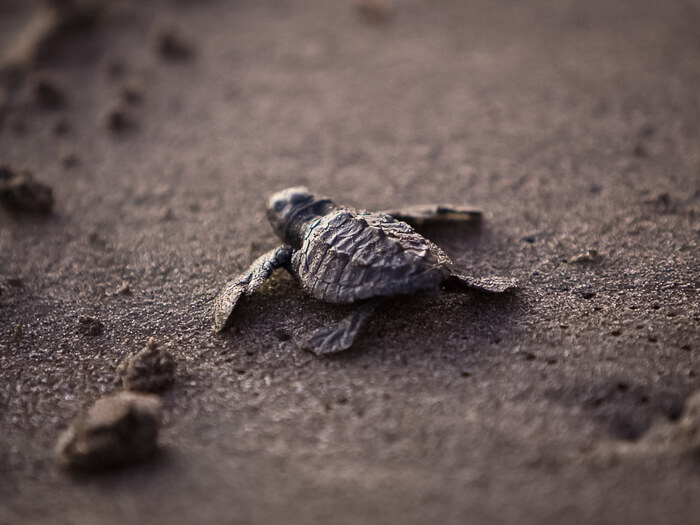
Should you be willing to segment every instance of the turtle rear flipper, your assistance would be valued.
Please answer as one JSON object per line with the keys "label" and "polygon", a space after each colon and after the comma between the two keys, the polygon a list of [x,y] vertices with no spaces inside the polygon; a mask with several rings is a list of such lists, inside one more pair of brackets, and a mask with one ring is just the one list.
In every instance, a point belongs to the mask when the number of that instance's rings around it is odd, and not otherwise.
{"label": "turtle rear flipper", "polygon": [[482,215],[482,211],[478,209],[465,206],[452,205],[446,204],[428,204],[426,205],[418,205],[392,210],[387,210],[380,212],[389,215],[396,219],[407,223],[414,227],[420,227],[428,225],[440,224],[457,223],[477,224],[481,221]]}
{"label": "turtle rear flipper", "polygon": [[443,284],[448,291],[456,291],[473,290],[490,293],[501,293],[513,291],[519,287],[517,279],[498,277],[493,277],[479,278],[461,274],[453,273]]}
{"label": "turtle rear flipper", "polygon": [[324,326],[316,330],[305,339],[302,346],[305,350],[308,350],[317,355],[329,354],[339,352],[347,349],[351,347],[359,333],[378,306],[378,301],[372,301],[363,304],[356,309],[347,317],[336,323]]}
{"label": "turtle rear flipper", "polygon": [[260,288],[264,282],[277,268],[284,267],[288,269],[293,249],[289,246],[283,245],[264,254],[254,261],[246,271],[227,282],[214,300],[213,309],[213,322],[212,329],[216,332],[221,332],[227,327],[229,319],[238,301],[242,295],[250,295]]}

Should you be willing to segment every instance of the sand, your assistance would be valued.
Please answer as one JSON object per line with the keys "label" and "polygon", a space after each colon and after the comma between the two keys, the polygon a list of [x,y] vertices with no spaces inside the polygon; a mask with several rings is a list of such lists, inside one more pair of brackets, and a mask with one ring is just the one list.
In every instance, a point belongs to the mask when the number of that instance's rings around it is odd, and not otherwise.
{"label": "sand", "polygon": [[[7,80],[0,112],[0,163],[32,170],[35,179],[53,188],[53,214],[42,216],[0,210],[0,523],[212,523],[690,523],[700,513],[700,462],[690,455],[666,454],[600,456],[596,451],[610,443],[635,443],[655,424],[677,420],[689,395],[700,387],[698,273],[700,193],[700,5],[697,1],[525,2],[396,0],[380,24],[369,20],[348,1],[112,2],[93,21],[26,44],[20,73]],[[210,333],[210,302],[225,280],[277,243],[264,217],[268,194],[297,183],[362,209],[385,209],[432,202],[470,203],[484,210],[481,228],[443,227],[424,231],[466,272],[519,278],[524,287],[507,301],[455,294],[398,299],[380,310],[352,351],[319,359],[297,347],[302,334],[345,313],[304,296],[292,279],[279,272],[260,294],[242,304],[232,329],[221,336]],[[51,452],[58,437],[82,408],[121,389],[114,377],[118,363],[152,336],[169,347],[179,366],[175,383],[164,395],[160,451],[153,460],[119,470],[75,477],[58,470]],[[0,44],[10,49],[37,13],[37,1],[0,1]],[[64,96],[60,108],[45,108],[31,94],[37,78],[53,78]],[[173,35],[188,52],[162,55],[163,34]],[[102,322],[101,334],[81,329],[83,317]],[[126,125],[112,125],[115,107],[121,110]]]}

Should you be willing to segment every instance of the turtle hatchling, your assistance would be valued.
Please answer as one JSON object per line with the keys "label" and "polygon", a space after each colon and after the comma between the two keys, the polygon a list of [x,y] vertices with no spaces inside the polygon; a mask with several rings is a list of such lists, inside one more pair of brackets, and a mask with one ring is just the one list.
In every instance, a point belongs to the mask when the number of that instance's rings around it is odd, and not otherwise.
{"label": "turtle hatchling", "polygon": [[317,198],[304,187],[293,187],[275,193],[269,200],[267,215],[274,231],[284,244],[262,255],[245,271],[228,282],[213,301],[213,330],[219,332],[225,329],[240,296],[253,294],[277,268],[284,268],[294,276],[306,292],[315,298],[329,303],[358,305],[351,314],[335,324],[325,326],[309,334],[303,342],[303,347],[318,355],[341,351],[351,347],[362,328],[383,298],[418,293],[436,294],[441,288],[453,291],[476,290],[495,293],[506,292],[516,287],[515,280],[502,278],[476,278],[456,272],[451,260],[439,247],[416,232],[408,223],[421,224],[454,220],[477,220],[480,212],[445,206],[436,206],[384,212],[370,212],[337,205],[328,198]]}

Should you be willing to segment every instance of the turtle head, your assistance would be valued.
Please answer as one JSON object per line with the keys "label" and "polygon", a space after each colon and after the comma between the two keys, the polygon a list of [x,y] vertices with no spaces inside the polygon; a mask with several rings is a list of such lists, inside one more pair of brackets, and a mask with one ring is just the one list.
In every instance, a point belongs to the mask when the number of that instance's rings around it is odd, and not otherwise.
{"label": "turtle head", "polygon": [[313,195],[304,186],[298,186],[279,191],[272,195],[269,200],[267,210],[267,217],[276,235],[285,242],[291,244],[290,234],[294,234],[295,224],[304,215],[303,211],[307,209],[315,200]]}

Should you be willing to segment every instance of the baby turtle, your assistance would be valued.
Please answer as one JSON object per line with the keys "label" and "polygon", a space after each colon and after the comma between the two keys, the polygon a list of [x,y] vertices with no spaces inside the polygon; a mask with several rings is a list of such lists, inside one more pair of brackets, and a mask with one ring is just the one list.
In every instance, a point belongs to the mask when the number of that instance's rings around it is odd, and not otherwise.
{"label": "baby turtle", "polygon": [[422,236],[404,221],[410,221],[417,224],[478,218],[479,212],[443,206],[402,210],[391,213],[404,219],[400,220],[387,213],[365,211],[339,206],[327,198],[315,198],[305,187],[292,187],[276,193],[270,198],[267,212],[268,218],[276,234],[285,244],[257,258],[247,270],[228,282],[215,299],[213,309],[213,330],[217,332],[224,330],[240,297],[254,293],[277,268],[284,268],[296,278],[307,293],[322,301],[341,304],[358,303],[358,308],[340,322],[320,328],[307,337],[303,346],[317,355],[341,351],[350,347],[363,326],[376,308],[381,298],[417,292],[435,294],[442,288],[455,291],[474,290],[497,293],[515,288],[515,280],[499,278],[479,279],[456,272],[450,259],[439,247]]}

